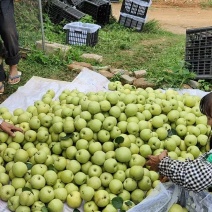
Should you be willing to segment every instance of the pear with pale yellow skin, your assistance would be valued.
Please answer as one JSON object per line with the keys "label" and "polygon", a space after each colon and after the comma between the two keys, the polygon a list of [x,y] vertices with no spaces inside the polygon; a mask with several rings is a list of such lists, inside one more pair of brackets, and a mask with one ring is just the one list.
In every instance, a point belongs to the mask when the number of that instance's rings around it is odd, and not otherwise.
{"label": "pear with pale yellow skin", "polygon": [[174,204],[169,208],[168,212],[183,212],[183,210],[182,206],[176,203]]}
{"label": "pear with pale yellow skin", "polygon": [[103,207],[107,206],[110,202],[110,198],[109,193],[105,190],[99,190],[95,192],[94,197],[94,202],[95,202],[97,206],[102,207]]}
{"label": "pear with pale yellow skin", "polygon": [[82,203],[82,199],[80,195],[80,192],[78,191],[72,191],[71,193],[67,195],[67,197],[66,201],[69,207],[74,208],[76,208],[80,207],[81,203]]}

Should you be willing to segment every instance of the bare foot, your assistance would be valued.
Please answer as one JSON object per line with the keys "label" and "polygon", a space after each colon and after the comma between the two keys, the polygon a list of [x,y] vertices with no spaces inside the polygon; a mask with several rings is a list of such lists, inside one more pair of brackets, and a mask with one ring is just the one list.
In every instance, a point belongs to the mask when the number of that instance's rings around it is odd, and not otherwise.
{"label": "bare foot", "polygon": [[0,83],[0,94],[3,94],[4,92],[4,85],[1,81]]}
{"label": "bare foot", "polygon": [[11,65],[10,68],[10,73],[8,81],[9,84],[15,84],[19,82],[20,80],[20,75],[19,77],[20,73],[19,71],[18,73],[17,66],[18,65]]}

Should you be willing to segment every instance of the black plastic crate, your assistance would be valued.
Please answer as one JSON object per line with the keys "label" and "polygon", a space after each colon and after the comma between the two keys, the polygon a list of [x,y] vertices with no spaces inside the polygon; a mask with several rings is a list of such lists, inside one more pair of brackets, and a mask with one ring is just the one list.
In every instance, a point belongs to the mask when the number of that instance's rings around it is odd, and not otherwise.
{"label": "black plastic crate", "polygon": [[124,0],[121,7],[121,12],[124,13],[130,14],[136,16],[140,17],[145,18],[149,7],[150,7],[151,3],[151,2],[149,3],[144,1],[140,1],[136,0],[137,1],[129,0]]}
{"label": "black plastic crate", "polygon": [[60,20],[61,15],[62,11],[66,8],[66,4],[65,4],[62,2],[58,0],[51,0],[53,1],[48,1],[46,5],[45,4],[45,8],[44,10],[48,15],[51,21],[56,24],[59,23],[58,19]]}
{"label": "black plastic crate", "polygon": [[212,27],[206,27],[202,28],[188,29],[186,31],[186,42],[185,57],[185,61],[190,65],[187,65],[187,68],[191,71],[196,73],[198,79],[212,79]]}
{"label": "black plastic crate", "polygon": [[56,0],[52,0],[48,5],[47,9],[45,10],[48,15],[53,23],[58,24],[62,21],[64,20],[67,22],[71,22],[80,20],[81,18],[85,16],[85,14],[77,9],[63,2]]}
{"label": "black plastic crate", "polygon": [[110,16],[111,12],[111,3],[107,1],[101,0],[85,0],[85,1],[81,3],[81,4],[77,6],[78,9],[87,14],[91,16],[99,24],[104,25],[108,23],[109,23]]}
{"label": "black plastic crate", "polygon": [[66,9],[63,14],[65,20],[69,21],[67,22],[77,21],[79,20],[86,15],[86,14],[82,12],[75,8],[71,7],[70,7]]}
{"label": "black plastic crate", "polygon": [[[99,26],[95,24],[90,24],[78,22],[73,22],[71,27],[68,28],[70,29],[66,29],[66,42],[67,44],[76,45],[80,45],[95,46],[98,42],[98,34],[100,26]],[[93,30],[91,29],[92,27],[93,29]],[[68,25],[70,25],[69,23]]]}
{"label": "black plastic crate", "polygon": [[64,3],[69,5],[70,6],[74,6],[73,2],[70,0],[58,0]]}
{"label": "black plastic crate", "polygon": [[189,47],[186,48],[186,59],[187,61],[191,60],[208,59],[212,59],[212,44],[211,46]]}
{"label": "black plastic crate", "polygon": [[72,6],[76,6],[82,3],[84,0],[63,0],[63,2]]}
{"label": "black plastic crate", "polygon": [[186,32],[186,47],[199,47],[212,45],[212,26],[210,27],[199,28],[191,29],[187,29]]}
{"label": "black plastic crate", "polygon": [[187,66],[188,69],[193,72],[197,74],[197,79],[212,79],[212,60],[210,59],[201,59],[197,60],[193,60],[187,61],[189,64]]}
{"label": "black plastic crate", "polygon": [[119,21],[119,25],[120,24],[128,28],[132,28],[138,31],[142,31],[145,21],[145,19],[135,16],[133,16],[129,14],[124,13],[120,13]]}

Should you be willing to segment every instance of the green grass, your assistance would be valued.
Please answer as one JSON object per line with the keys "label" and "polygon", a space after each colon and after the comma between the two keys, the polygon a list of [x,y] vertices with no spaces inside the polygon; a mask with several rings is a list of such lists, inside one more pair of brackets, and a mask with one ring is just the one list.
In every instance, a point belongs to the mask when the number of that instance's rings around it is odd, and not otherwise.
{"label": "green grass", "polygon": [[[40,40],[41,32],[36,21],[38,17],[34,18],[32,11],[28,10],[32,17],[32,21],[36,23],[34,27],[30,21],[23,21],[28,19],[21,16],[26,10],[26,4],[21,4],[22,8],[17,9],[17,23],[22,47],[30,48],[31,50],[26,59],[22,59],[19,64],[19,69],[22,70],[23,74],[21,82],[17,85],[11,86],[6,86],[6,94],[1,97],[0,102],[1,102],[11,94],[16,91],[19,86],[23,85],[33,76],[38,76],[61,80],[72,81],[77,74],[67,70],[67,65],[74,61],[82,61],[81,54],[86,53],[91,53],[98,54],[103,56],[103,60],[101,64],[93,63],[91,64],[102,66],[111,65],[111,67],[125,69],[129,71],[132,71],[144,69],[148,71],[150,79],[154,80],[154,75],[162,79],[161,74],[163,74],[165,70],[170,70],[174,69],[178,70],[182,69],[181,63],[184,59],[185,45],[185,35],[178,35],[162,30],[158,22],[154,20],[146,23],[142,32],[138,32],[134,30],[122,26],[112,19],[111,18],[111,23],[103,27],[99,31],[99,40],[96,46],[92,47],[86,46],[73,46],[65,58],[60,52],[53,55],[46,55],[41,51],[35,50],[35,40]],[[59,25],[55,25],[50,22],[47,16],[44,16],[45,24],[45,36],[46,40],[63,44],[65,44],[66,33],[63,29],[64,24]],[[86,17],[85,21],[90,18]],[[31,33],[33,34],[28,37]]]}
{"label": "green grass", "polygon": [[200,6],[203,8],[212,8],[212,0],[205,0],[207,1],[200,2]]}

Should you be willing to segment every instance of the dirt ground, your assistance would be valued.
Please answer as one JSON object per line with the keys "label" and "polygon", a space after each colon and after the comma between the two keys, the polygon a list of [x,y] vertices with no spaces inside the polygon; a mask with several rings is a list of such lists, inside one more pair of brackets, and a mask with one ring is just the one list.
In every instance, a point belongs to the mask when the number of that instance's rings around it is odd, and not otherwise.
{"label": "dirt ground", "polygon": [[[177,34],[184,34],[186,33],[186,29],[195,28],[200,28],[205,27],[212,26],[212,8],[204,9],[201,8],[197,5],[187,6],[183,5],[179,6],[170,5],[166,5],[158,3],[153,3],[148,10],[147,15],[147,21],[154,19],[155,20],[159,21],[160,24],[162,28]],[[120,11],[122,3],[112,3],[112,13],[115,18],[118,19],[120,14]]]}

